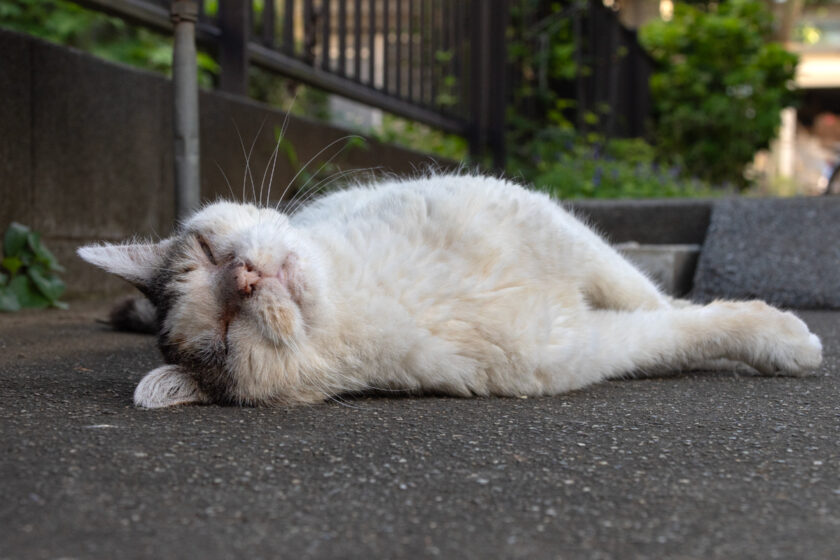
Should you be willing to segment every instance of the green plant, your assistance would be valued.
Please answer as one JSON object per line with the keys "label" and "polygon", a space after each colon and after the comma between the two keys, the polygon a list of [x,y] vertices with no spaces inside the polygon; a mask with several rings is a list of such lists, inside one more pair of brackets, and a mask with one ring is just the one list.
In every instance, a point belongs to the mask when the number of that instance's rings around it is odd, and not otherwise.
{"label": "green plant", "polygon": [[249,77],[248,86],[249,96],[257,100],[282,108],[295,115],[321,121],[330,121],[329,95],[324,91],[305,85],[300,82],[274,74],[252,65],[249,69]]}
{"label": "green plant", "polygon": [[65,289],[65,284],[56,274],[64,271],[54,256],[42,243],[39,234],[20,224],[13,222],[6,231],[3,240],[2,262],[0,260],[0,311],[15,311],[25,307],[34,308],[53,307],[66,308],[66,304],[57,301]]}
{"label": "green plant", "polygon": [[768,40],[773,28],[772,15],[761,0],[726,0],[703,9],[677,2],[672,21],[654,21],[641,28],[640,40],[659,66],[649,82],[655,108],[654,139],[660,157],[680,159],[689,172],[711,182],[733,181],[741,187],[748,185],[742,171],[758,149],[766,147],[778,130],[781,109],[794,103],[795,97],[791,86],[798,57]]}
{"label": "green plant", "polygon": [[369,132],[377,140],[383,143],[389,143],[398,144],[413,149],[458,161],[466,159],[468,150],[467,142],[464,138],[437,130],[423,124],[408,120],[388,114],[383,114],[381,126]]}
{"label": "green plant", "polygon": [[679,165],[661,165],[656,162],[654,148],[641,139],[616,139],[608,141],[602,138],[595,142],[586,141],[572,129],[547,129],[535,137],[529,146],[533,158],[525,166],[514,160],[508,165],[508,174],[519,177],[540,190],[562,199],[588,198],[628,198],[705,197],[719,195],[720,191],[711,188],[701,180],[685,177]]}

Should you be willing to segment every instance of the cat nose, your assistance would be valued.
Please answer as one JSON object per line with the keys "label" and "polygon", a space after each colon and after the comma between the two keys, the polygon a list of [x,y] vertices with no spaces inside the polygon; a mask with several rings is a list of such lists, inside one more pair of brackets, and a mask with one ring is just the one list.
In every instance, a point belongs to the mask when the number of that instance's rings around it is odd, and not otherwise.
{"label": "cat nose", "polygon": [[233,278],[238,293],[242,296],[250,296],[260,281],[262,276],[260,272],[247,260],[238,259],[233,264]]}

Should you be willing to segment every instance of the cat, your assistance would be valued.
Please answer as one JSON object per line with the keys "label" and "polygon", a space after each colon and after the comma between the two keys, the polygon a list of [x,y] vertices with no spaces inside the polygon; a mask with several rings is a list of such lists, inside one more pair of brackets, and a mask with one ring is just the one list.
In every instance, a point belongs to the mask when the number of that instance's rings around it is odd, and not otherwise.
{"label": "cat", "polygon": [[740,302],[718,301],[703,306],[668,297],[592,230],[547,196],[501,179],[461,174],[441,175],[348,188],[325,196],[288,216],[270,207],[221,201],[206,206],[187,220],[173,236],[159,242],[88,245],[77,250],[83,259],[131,282],[153,303],[165,365],[150,371],[137,386],[133,400],[138,407],[155,408],[189,403],[255,405],[311,403],[371,389],[467,396],[555,395],[635,372],[688,368],[717,358],[744,362],[763,373],[802,374],[821,365],[821,342],[798,317],[758,301]]}

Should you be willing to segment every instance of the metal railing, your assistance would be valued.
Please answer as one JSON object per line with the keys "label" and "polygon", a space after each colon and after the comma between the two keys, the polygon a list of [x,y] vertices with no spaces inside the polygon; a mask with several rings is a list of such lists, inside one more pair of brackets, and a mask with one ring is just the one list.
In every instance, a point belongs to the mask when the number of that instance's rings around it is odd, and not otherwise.
{"label": "metal railing", "polygon": [[[246,95],[249,64],[386,111],[467,138],[474,157],[490,152],[498,167],[504,162],[503,121],[505,96],[505,31],[508,0],[218,0],[218,4],[198,0],[199,16],[195,28],[197,42],[216,54],[220,65],[219,90]],[[168,0],[79,0],[79,3],[165,32],[172,32]]]}
{"label": "metal railing", "polygon": [[[647,78],[653,65],[636,42],[635,36],[620,25],[614,13],[597,0],[433,0],[75,0],[81,4],[171,34],[174,21],[181,21],[202,47],[214,53],[220,65],[218,89],[237,94],[247,94],[250,64],[292,79],[467,138],[475,162],[491,155],[494,166],[501,169],[505,162],[505,114],[512,100],[508,95],[519,86],[524,72],[508,59],[508,43],[516,41],[537,53],[553,43],[538,24],[541,17],[565,19],[572,24],[577,75],[573,80],[546,83],[539,87],[566,89],[562,96],[575,100],[572,118],[582,132],[592,127],[582,117],[597,107],[610,107],[598,128],[609,137],[642,135],[648,104]],[[197,129],[183,120],[183,130],[176,129],[176,162],[197,160]],[[193,75],[175,81],[175,118],[189,113]],[[518,1],[537,19],[511,21],[511,7]],[[539,118],[543,109],[530,102],[515,107],[518,114]],[[198,14],[188,22],[177,16],[177,4],[189,4]],[[197,174],[177,169],[178,183],[197,182]],[[181,200],[195,200],[197,186],[180,194]]]}

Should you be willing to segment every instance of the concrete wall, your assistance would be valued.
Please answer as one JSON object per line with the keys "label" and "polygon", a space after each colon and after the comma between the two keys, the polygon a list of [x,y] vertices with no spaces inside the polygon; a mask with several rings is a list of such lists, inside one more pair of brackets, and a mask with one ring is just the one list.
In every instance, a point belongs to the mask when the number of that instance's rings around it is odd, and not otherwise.
{"label": "concrete wall", "polygon": [[[78,245],[95,240],[121,240],[131,236],[166,236],[172,229],[174,214],[171,83],[161,76],[105,62],[91,56],[0,29],[0,213],[0,229],[4,230],[11,221],[19,221],[43,233],[46,243],[67,269],[68,296],[113,294],[126,291],[126,285],[81,262],[73,252]],[[237,196],[241,195],[245,160],[236,128],[248,149],[255,140],[250,166],[259,184],[275,144],[274,130],[280,128],[287,115],[265,105],[214,92],[201,92],[202,197],[209,199],[232,196],[222,173],[228,177]],[[366,147],[347,150],[337,161],[342,169],[380,167],[383,172],[409,173],[436,162],[430,156],[369,140]],[[294,146],[301,163],[348,131],[291,116],[286,136]],[[278,159],[271,198],[276,198],[297,172],[284,156]]]}

